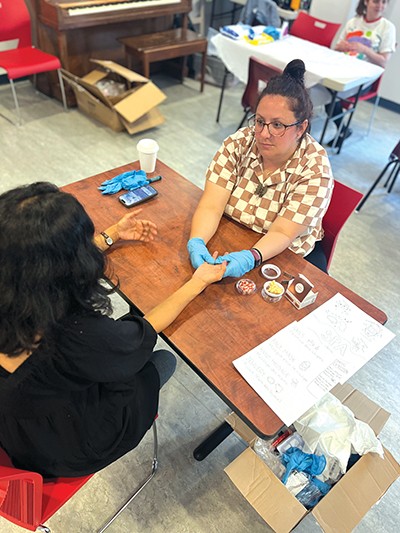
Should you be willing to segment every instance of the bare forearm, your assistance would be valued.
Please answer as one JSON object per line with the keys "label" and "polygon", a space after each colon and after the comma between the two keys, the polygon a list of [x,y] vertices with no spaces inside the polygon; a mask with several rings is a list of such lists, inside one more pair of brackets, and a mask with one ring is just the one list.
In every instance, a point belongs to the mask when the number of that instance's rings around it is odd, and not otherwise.
{"label": "bare forearm", "polygon": [[194,214],[192,221],[190,237],[191,238],[195,237],[202,238],[206,244],[213,236],[217,230],[222,216],[222,214],[211,208],[203,207],[199,205]]}
{"label": "bare forearm", "polygon": [[[120,239],[119,238],[119,233],[117,224],[116,224],[104,230],[105,233],[115,242]],[[94,237],[94,242],[97,247],[102,251],[105,251],[109,249],[109,247],[106,243],[104,237],[100,234],[99,234]]]}
{"label": "bare forearm", "polygon": [[165,300],[148,313],[144,317],[153,327],[157,333],[161,332],[171,324],[191,301],[205,289],[207,285],[202,279],[192,278]]}
{"label": "bare forearm", "polygon": [[261,253],[264,261],[268,260],[273,257],[279,254],[289,247],[292,241],[288,236],[283,233],[276,231],[270,231],[266,234],[254,244],[254,247],[258,249]]}

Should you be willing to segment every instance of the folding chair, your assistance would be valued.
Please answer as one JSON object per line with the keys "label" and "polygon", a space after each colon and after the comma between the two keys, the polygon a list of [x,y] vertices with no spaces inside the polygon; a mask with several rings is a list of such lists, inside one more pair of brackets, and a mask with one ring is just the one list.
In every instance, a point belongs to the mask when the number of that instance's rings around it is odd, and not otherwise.
{"label": "folding chair", "polygon": [[0,41],[9,42],[17,40],[18,44],[16,48],[0,51],[0,67],[6,71],[10,83],[18,119],[18,124],[21,124],[21,115],[14,80],[20,78],[54,70],[57,70],[62,99],[65,111],[67,106],[63,81],[60,70],[61,66],[60,60],[55,56],[44,52],[32,46],[31,37],[31,25],[30,16],[24,0],[0,0]]}
{"label": "folding chair", "polygon": [[329,269],[337,242],[339,234],[345,223],[356,208],[362,197],[362,193],[340,182],[335,180],[335,183],[330,204],[322,222],[324,232],[324,236],[321,242],[322,247],[327,260],[327,269]]}
{"label": "folding chair", "polygon": [[313,17],[305,12],[300,11],[297,17],[294,21],[290,29],[289,34],[329,48],[331,45],[333,40],[341,25],[341,24],[334,23]]}
{"label": "folding chair", "polygon": [[389,157],[389,161],[384,168],[363,198],[357,207],[355,211],[359,212],[369,197],[389,168],[389,167],[393,166],[384,186],[389,194],[392,190],[400,171],[400,140],[391,153]]}
{"label": "folding chair", "polygon": [[252,56],[249,60],[249,68],[247,84],[242,97],[242,105],[244,109],[244,115],[238,127],[239,129],[243,124],[250,113],[255,113],[259,95],[266,86],[271,78],[280,74],[282,71]]}
{"label": "folding chair", "polygon": [[[43,524],[54,514],[91,478],[93,474],[80,477],[70,478],[62,477],[45,480],[39,473],[18,469],[14,467],[5,451],[0,448],[0,516],[30,531],[41,531],[45,533],[51,533],[50,529]],[[151,472],[139,485],[128,499],[97,533],[103,533],[110,525],[145,487],[155,475],[158,465],[157,453],[158,447],[156,420],[153,421],[153,436],[154,442]]]}

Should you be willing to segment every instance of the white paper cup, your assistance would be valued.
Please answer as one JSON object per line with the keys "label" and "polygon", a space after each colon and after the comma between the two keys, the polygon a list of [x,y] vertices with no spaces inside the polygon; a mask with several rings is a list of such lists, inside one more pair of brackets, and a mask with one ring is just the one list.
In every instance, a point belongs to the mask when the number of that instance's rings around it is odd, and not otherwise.
{"label": "white paper cup", "polygon": [[152,173],[155,169],[159,147],[158,143],[152,139],[142,139],[138,142],[137,147],[140,164],[140,168],[147,173]]}

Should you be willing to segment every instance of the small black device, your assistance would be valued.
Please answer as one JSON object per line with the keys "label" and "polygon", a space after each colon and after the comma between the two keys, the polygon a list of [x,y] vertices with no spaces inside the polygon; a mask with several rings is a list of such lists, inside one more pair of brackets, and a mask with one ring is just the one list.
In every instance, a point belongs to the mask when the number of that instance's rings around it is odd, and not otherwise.
{"label": "small black device", "polygon": [[143,186],[123,194],[119,196],[119,200],[127,207],[133,207],[154,197],[158,194],[158,191],[149,185]]}

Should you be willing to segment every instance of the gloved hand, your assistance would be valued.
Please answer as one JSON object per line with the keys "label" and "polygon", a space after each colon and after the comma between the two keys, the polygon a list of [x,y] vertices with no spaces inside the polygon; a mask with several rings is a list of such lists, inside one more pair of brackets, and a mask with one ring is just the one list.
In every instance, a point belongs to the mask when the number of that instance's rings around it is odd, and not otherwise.
{"label": "gloved hand", "polygon": [[202,264],[206,262],[210,264],[215,264],[215,260],[209,252],[207,248],[203,239],[199,238],[191,238],[187,244],[187,248],[189,253],[192,266],[196,269]]}
{"label": "gloved hand", "polygon": [[122,189],[129,190],[133,190],[149,183],[146,177],[146,173],[142,170],[137,171],[129,171],[116,176],[114,178],[104,181],[99,188],[102,192],[102,194],[113,194],[118,192]]}
{"label": "gloved hand", "polygon": [[240,277],[247,273],[255,267],[255,260],[253,254],[248,250],[243,250],[238,252],[232,252],[226,255],[218,257],[215,262],[218,264],[222,263],[223,261],[227,261],[227,267],[223,277]]}

